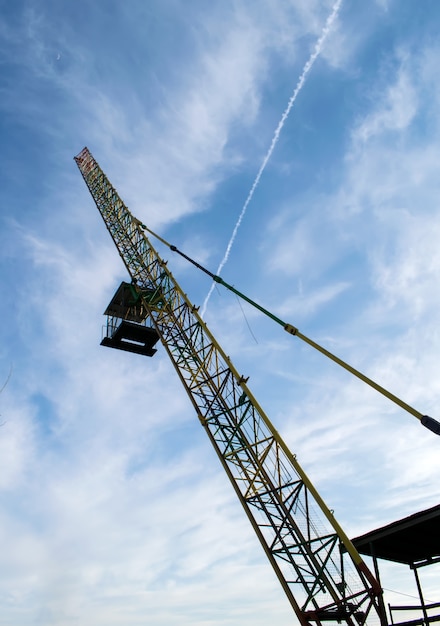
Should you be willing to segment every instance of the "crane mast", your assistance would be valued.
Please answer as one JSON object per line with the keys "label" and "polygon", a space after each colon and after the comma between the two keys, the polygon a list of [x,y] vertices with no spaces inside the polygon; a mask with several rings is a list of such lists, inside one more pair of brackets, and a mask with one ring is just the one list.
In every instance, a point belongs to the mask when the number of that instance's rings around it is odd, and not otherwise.
{"label": "crane mast", "polygon": [[114,318],[135,320],[134,326],[146,328],[157,335],[169,356],[203,426],[300,623],[305,626],[338,622],[353,626],[387,624],[380,586],[261,407],[247,386],[247,379],[240,375],[171,273],[146,236],[142,223],[131,214],[88,149],[84,149],[74,158],[131,278],[131,284],[124,287],[130,292],[129,305],[114,313],[109,327],[110,341],[115,335],[117,325]]}

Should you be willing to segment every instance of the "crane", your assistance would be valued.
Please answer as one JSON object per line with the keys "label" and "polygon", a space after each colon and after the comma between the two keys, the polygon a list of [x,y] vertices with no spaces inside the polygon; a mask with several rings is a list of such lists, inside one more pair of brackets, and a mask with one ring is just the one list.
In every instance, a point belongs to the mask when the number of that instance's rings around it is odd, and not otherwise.
{"label": "crane", "polygon": [[323,625],[336,622],[356,626],[387,624],[381,587],[324,501],[248,387],[246,378],[239,373],[177,282],[146,236],[144,226],[128,209],[88,149],[84,148],[74,159],[132,280],[120,285],[107,309],[107,329],[102,344],[150,356],[156,352],[154,346],[159,339],[169,356],[199,419],[283,589],[299,621],[302,626]]}

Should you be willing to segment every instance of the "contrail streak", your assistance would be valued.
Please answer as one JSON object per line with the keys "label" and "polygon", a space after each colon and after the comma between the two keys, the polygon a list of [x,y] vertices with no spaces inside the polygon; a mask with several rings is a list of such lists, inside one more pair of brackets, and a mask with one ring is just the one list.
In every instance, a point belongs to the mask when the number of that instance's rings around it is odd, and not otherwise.
{"label": "contrail streak", "polygon": [[[276,129],[270,146],[250,190],[234,228],[223,258],[218,267],[216,274],[219,275],[227,262],[238,231],[247,210],[249,204],[260,181],[262,175],[279,139],[280,134],[295,101],[304,84],[307,77],[314,63],[320,54],[324,43],[328,35],[340,9],[343,0],[336,0],[328,17],[319,38],[311,55],[305,65],[292,95]],[[201,315],[203,318],[211,295],[215,286],[215,282],[213,282],[202,306]]]}

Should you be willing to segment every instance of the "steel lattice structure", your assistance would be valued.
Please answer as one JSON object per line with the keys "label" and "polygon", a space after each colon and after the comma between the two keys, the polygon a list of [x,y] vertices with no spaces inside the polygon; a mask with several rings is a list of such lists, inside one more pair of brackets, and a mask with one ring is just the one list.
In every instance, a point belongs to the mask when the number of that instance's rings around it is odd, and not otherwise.
{"label": "steel lattice structure", "polygon": [[386,624],[380,587],[346,535],[248,388],[247,381],[237,371],[174,278],[147,238],[142,223],[131,214],[87,148],[84,148],[75,160],[131,277],[133,297],[132,304],[143,323],[154,327],[178,374],[200,421],[217,453],[225,471],[302,626],[338,621],[353,626],[368,624]]}

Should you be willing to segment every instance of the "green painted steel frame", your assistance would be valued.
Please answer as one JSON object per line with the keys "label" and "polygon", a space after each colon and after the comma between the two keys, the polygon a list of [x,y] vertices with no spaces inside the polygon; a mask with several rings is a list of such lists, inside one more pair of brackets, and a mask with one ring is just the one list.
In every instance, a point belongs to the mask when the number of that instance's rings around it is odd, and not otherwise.
{"label": "green painted steel frame", "polygon": [[[350,625],[386,623],[379,602],[380,588],[321,498],[247,387],[245,378],[240,376],[188,299],[146,237],[141,224],[128,210],[89,151],[85,147],[75,160],[131,277],[132,282],[143,301],[195,409],[201,423],[204,427],[301,624],[333,622],[344,622]],[[349,555],[342,556],[341,543],[348,549]]]}

